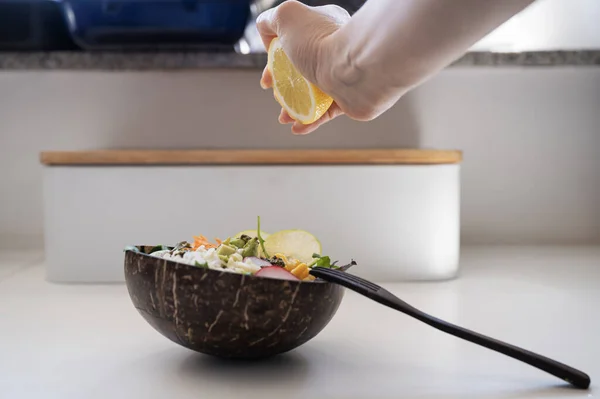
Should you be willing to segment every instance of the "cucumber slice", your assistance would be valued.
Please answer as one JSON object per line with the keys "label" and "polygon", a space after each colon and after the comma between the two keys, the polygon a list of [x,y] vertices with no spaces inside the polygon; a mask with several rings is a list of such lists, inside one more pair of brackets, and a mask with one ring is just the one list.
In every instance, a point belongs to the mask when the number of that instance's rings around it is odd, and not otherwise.
{"label": "cucumber slice", "polygon": [[308,264],[313,260],[313,254],[321,254],[322,249],[321,244],[317,238],[309,232],[301,230],[283,230],[269,235],[267,238],[263,237],[265,241],[265,250],[272,256],[277,253],[283,254],[287,257],[297,259],[302,262]]}

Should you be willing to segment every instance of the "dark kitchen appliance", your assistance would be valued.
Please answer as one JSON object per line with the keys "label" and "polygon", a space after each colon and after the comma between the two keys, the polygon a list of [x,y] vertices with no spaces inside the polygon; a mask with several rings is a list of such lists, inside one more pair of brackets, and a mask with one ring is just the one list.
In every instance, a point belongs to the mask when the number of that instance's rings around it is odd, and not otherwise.
{"label": "dark kitchen appliance", "polygon": [[96,1],[84,0],[60,0],[69,29],[75,41],[83,48],[88,50],[107,49],[119,50],[136,49],[226,48],[233,49],[233,45],[242,37],[250,15],[251,0],[126,0],[116,1],[100,0]]}

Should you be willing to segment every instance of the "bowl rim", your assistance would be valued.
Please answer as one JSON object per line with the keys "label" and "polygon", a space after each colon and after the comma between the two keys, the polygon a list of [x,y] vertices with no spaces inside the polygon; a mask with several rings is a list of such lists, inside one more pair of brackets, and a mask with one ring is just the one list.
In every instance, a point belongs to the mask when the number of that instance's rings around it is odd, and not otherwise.
{"label": "bowl rim", "polygon": [[[225,274],[239,276],[236,278],[247,278],[259,280],[284,281],[293,284],[331,285],[335,285],[335,284],[318,278],[312,281],[297,280],[288,280],[257,276],[253,274],[248,274],[250,275],[240,273],[223,271],[207,268],[202,268],[182,262],[157,257],[139,250],[140,247],[151,247],[147,245],[135,245],[129,246],[124,250],[125,255],[129,252],[136,255],[164,261],[168,265],[177,266],[192,270],[199,270],[206,273],[217,273],[221,275]],[[132,247],[138,249],[137,251],[133,250]]]}

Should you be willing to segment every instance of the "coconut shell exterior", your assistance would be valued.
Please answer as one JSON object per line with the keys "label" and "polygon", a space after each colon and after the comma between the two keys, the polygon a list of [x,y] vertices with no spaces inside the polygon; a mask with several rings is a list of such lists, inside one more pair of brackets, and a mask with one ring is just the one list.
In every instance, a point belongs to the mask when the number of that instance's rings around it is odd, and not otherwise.
{"label": "coconut shell exterior", "polygon": [[343,298],[343,287],[325,282],[300,282],[272,279],[201,268],[151,256],[145,253],[150,247],[141,246],[125,251],[124,273],[128,291],[134,306],[151,326],[170,340],[192,350],[217,357],[247,359],[270,357],[296,348],[313,338],[327,325],[336,312]]}

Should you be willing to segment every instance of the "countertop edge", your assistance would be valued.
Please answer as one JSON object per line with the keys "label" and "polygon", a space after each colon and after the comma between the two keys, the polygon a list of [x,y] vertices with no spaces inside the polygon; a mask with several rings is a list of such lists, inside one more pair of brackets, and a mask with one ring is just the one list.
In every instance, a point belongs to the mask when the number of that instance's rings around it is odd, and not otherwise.
{"label": "countertop edge", "polygon": [[[98,51],[100,52],[0,52],[0,70],[71,70],[104,71],[177,71],[211,69],[261,69],[265,66],[267,58],[265,53],[244,54],[228,52],[112,52]],[[571,66],[600,67],[600,49],[597,50],[571,50],[508,52],[469,52],[452,63],[449,67],[550,67]]]}
{"label": "countertop edge", "polygon": [[85,151],[45,151],[40,154],[40,162],[46,166],[78,166],[89,165],[112,166],[185,165],[426,165],[459,164],[462,160],[462,151],[454,150],[419,149],[391,149],[341,150],[336,150],[107,150]]}

